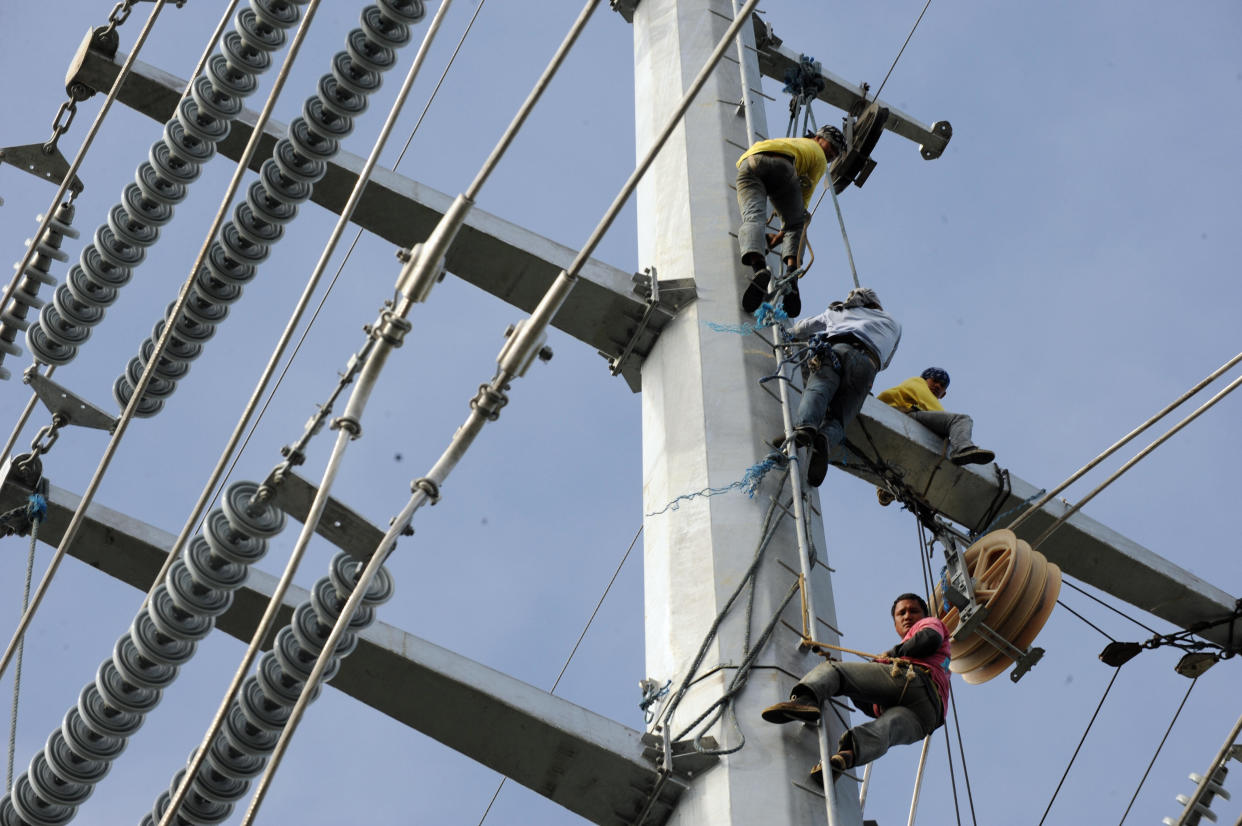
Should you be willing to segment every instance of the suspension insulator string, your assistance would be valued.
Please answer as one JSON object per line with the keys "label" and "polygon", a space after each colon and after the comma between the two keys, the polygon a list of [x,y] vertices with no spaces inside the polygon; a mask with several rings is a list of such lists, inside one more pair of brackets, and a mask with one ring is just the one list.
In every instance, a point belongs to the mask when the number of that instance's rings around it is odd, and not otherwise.
{"label": "suspension insulator string", "polygon": [[[343,633],[369,584],[393,550],[397,539],[409,525],[416,511],[429,501],[438,501],[441,486],[487,422],[495,419],[508,400],[506,392],[510,382],[521,375],[528,362],[526,355],[535,350],[552,317],[576,282],[579,273],[651,164],[676,127],[744,22],[748,20],[759,0],[748,0],[740,16],[733,21],[646,155],[627,181],[568,270],[562,272],[546,293],[533,314],[515,330],[500,358],[501,364],[491,383],[482,385],[471,406],[471,413],[427,476],[413,482],[413,495],[396,518],[361,575],[333,628],[324,650],[331,650],[334,639]],[[321,655],[306,681],[301,696],[291,711],[257,787],[242,825],[251,825],[312,694],[317,688],[327,666],[327,658]],[[489,157],[470,190],[483,181],[494,161]],[[404,317],[412,301],[407,294],[398,304],[398,315]],[[590,0],[581,18],[588,17],[598,0]],[[496,151],[502,151],[513,138],[505,135]],[[542,79],[532,94],[541,90],[544,83]]]}
{"label": "suspension insulator string", "polygon": [[[0,661],[0,676],[4,673],[20,640],[31,622],[65,554],[76,538],[87,509],[90,505],[137,409],[142,390],[151,379],[162,349],[166,349],[172,330],[167,328],[139,382],[139,392],[135,393],[121,414],[103,455],[71,519],[49,566]],[[224,48],[253,61],[269,59],[259,46],[272,51],[284,41],[284,31],[272,24],[276,17],[259,18],[252,8],[238,13],[236,37],[223,39]],[[259,117],[224,200],[225,207],[234,193],[254,151],[279,94],[320,0],[309,0],[309,8],[293,40],[289,54],[276,79],[271,93]],[[103,257],[105,249],[123,252],[125,261],[141,261],[141,250],[120,242],[108,224],[96,231],[96,239],[111,239],[112,243],[99,247],[87,247],[83,253],[83,270],[98,266],[98,272],[116,273],[121,271],[121,257],[109,262]],[[162,164],[161,172],[187,174],[188,166],[171,155],[158,152],[159,147],[169,150],[166,143],[156,142],[149,156]],[[281,21],[290,27],[297,21],[298,8],[289,4]],[[218,229],[224,210],[223,206],[218,212],[208,236],[209,240]],[[207,246],[205,242],[191,274],[199,272]],[[176,303],[182,306],[191,293],[187,284]],[[138,168],[140,178],[148,168],[154,176],[154,168],[149,161]],[[218,68],[221,77],[234,77],[231,69]],[[115,207],[109,214],[114,217],[124,212],[124,207]],[[143,200],[144,206],[158,206],[161,202]],[[170,121],[164,132],[168,136],[172,124],[182,121]],[[151,178],[157,184],[164,178]],[[180,113],[187,110],[184,101]],[[93,250],[98,259],[88,255]],[[240,109],[240,100],[236,100],[236,107]],[[150,225],[141,225],[144,229],[151,229]],[[158,0],[161,7],[166,0]]]}
{"label": "suspension insulator string", "polygon": [[[128,78],[133,65],[167,0],[156,0],[147,20],[136,39],[134,47],[122,65],[92,124],[68,169],[43,217],[35,237],[42,237],[53,220],[57,206],[62,202],[103,122],[124,83]],[[6,310],[19,282],[36,253],[36,245],[32,244],[19,263],[14,276],[0,297],[0,314]]]}

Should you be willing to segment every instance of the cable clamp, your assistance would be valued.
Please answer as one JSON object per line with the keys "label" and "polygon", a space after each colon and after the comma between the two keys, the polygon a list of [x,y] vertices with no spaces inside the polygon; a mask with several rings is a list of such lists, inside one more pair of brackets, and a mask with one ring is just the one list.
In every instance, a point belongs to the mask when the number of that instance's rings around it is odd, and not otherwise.
{"label": "cable clamp", "polygon": [[421,491],[426,494],[431,504],[433,505],[437,504],[440,498],[439,488],[435,481],[427,477],[423,477],[415,480],[411,484],[411,492],[416,492]]}
{"label": "cable clamp", "polygon": [[479,410],[484,413],[488,421],[496,421],[499,417],[500,410],[508,404],[508,398],[502,391],[493,389],[490,384],[480,384],[478,393],[470,402],[470,408]]}

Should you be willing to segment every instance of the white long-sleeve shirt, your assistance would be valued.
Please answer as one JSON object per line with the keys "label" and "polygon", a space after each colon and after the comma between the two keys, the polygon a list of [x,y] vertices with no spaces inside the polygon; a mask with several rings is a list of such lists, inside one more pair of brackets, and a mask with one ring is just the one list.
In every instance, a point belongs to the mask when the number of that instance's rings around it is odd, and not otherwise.
{"label": "white long-sleeve shirt", "polygon": [[901,324],[885,311],[861,307],[837,310],[830,308],[821,314],[798,321],[790,330],[794,338],[805,339],[816,333],[825,333],[830,336],[851,335],[866,346],[877,358],[882,369],[889,365],[901,338]]}

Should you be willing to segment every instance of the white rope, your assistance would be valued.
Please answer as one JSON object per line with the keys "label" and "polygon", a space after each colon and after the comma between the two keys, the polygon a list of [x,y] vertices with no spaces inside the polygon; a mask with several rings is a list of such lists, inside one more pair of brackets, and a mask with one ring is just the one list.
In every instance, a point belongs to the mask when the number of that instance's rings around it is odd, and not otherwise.
{"label": "white rope", "polygon": [[[8,756],[5,789],[12,789],[14,776],[15,749],[24,647],[24,640],[19,643],[15,661],[13,693],[11,709],[11,719],[8,746]],[[30,545],[25,576],[22,604],[22,611],[25,611],[29,603],[30,590],[32,582],[37,540],[38,528],[41,520],[33,520],[32,524]]]}

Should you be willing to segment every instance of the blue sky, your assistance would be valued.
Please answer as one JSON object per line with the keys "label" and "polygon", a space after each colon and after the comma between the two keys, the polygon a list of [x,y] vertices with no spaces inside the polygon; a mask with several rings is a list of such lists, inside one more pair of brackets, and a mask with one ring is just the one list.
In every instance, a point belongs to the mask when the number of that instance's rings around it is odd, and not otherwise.
{"label": "blue sky", "polygon": [[[977,439],[1021,478],[1050,487],[1237,352],[1240,169],[1233,152],[1240,119],[1242,11],[1232,3],[932,5],[881,97],[925,122],[951,120],[955,135],[942,159],[923,162],[913,145],[888,133],[878,145],[875,174],[841,201],[859,272],[906,327],[901,348],[877,390],[937,363],[954,376],[946,405],[974,415]],[[639,402],[594,353],[553,332],[554,358],[515,385],[511,403],[480,440],[390,564],[398,590],[379,618],[539,686],[549,687],[642,519]],[[96,500],[173,533],[181,528],[335,219],[308,206],[160,416],[134,424]],[[477,202],[479,207],[575,248],[582,243],[633,166],[632,30],[605,5]],[[498,776],[331,690],[310,711],[263,809],[267,821],[477,824]],[[338,497],[384,525],[463,419],[477,384],[490,378],[504,328],[521,314],[451,277],[411,317],[415,329],[391,361],[337,484]],[[1028,678],[956,688],[978,822],[1037,823],[1112,672],[1095,659],[1107,640],[1065,611],[1056,611],[1038,642],[1049,652]],[[1091,516],[1228,592],[1242,593],[1233,519],[1238,402],[1231,396],[1088,506]],[[517,4],[488,0],[399,171],[451,195],[465,189],[578,11],[578,3]],[[68,560],[29,634],[17,752],[19,768],[36,752],[140,604],[137,592]],[[1145,653],[1124,668],[1047,822],[1117,823],[1186,687],[1169,649]],[[919,586],[916,534],[909,514],[875,506],[871,487],[834,472],[822,488],[838,610],[848,644],[875,651],[890,645],[886,608],[894,592]],[[364,235],[238,467],[239,478],[262,478],[332,386],[398,276],[391,243]],[[197,743],[243,648],[235,639],[212,635],[87,804],[79,823],[135,823]],[[57,379],[109,410],[111,385],[183,281],[233,169],[217,158],[81,354]],[[0,145],[45,141],[63,94],[63,75],[80,33],[103,22],[111,4],[65,0],[51,21],[44,7],[9,3],[0,12],[8,112]],[[811,54],[838,76],[878,86],[922,4],[895,2],[860,6],[771,3],[765,15],[789,48]],[[635,550],[557,693],[636,728],[642,663],[642,558]],[[1153,822],[1177,812],[1174,794],[1189,792],[1238,715],[1235,660],[1202,677],[1127,822]],[[77,227],[92,233],[158,135],[160,125],[115,106],[83,168]],[[357,6],[334,1],[322,9],[275,117],[288,122],[356,20]],[[216,12],[192,3],[163,13],[141,58],[183,78],[192,68]],[[0,165],[0,241],[17,262],[54,187]],[[810,230],[818,262],[803,284],[804,306],[818,309],[851,285],[838,230],[825,214]],[[883,824],[903,822],[917,748],[893,753],[877,767],[867,812]],[[102,433],[67,431],[44,463],[53,484],[82,491],[105,447]],[[435,45],[392,143],[403,142],[475,6],[459,1]],[[487,820],[490,825],[581,822],[533,793],[508,784]],[[955,823],[939,739],[921,800],[921,824]],[[345,148],[365,156],[408,62],[388,78]],[[596,253],[621,269],[638,269],[632,206]],[[1067,590],[1063,599],[1117,639],[1144,640],[1149,634]],[[16,622],[25,543],[12,538],[0,566]],[[0,421],[14,422],[29,392],[13,379],[0,387]],[[102,98],[85,102],[61,149],[74,152]],[[323,574],[330,550],[314,544],[298,580],[304,587]],[[779,85],[765,81],[773,132],[786,120]],[[121,31],[128,51],[151,5],[142,2]],[[318,475],[329,449],[327,436],[313,445],[306,475]],[[1216,805],[1227,821],[1242,809],[1237,799]],[[278,542],[263,568],[280,571]],[[1071,502],[1102,477],[1066,492]],[[840,118],[821,104],[820,124]]]}

